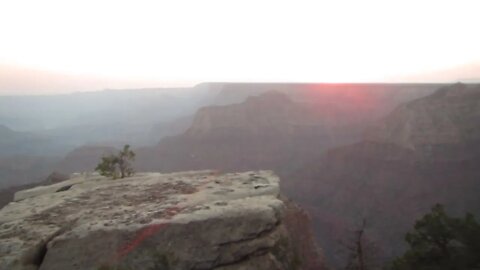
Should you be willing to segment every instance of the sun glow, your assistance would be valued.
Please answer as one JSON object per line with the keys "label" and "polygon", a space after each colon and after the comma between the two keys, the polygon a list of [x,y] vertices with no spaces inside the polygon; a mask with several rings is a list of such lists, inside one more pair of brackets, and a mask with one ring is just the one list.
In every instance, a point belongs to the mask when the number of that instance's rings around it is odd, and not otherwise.
{"label": "sun glow", "polygon": [[0,3],[0,64],[18,65],[63,73],[114,77],[124,79],[170,81],[276,81],[309,82],[380,81],[472,63],[480,63],[480,37],[477,33],[479,1],[353,1],[282,1],[276,0],[256,1],[250,0],[234,1],[214,0],[192,1],[181,0],[169,1],[112,1],[85,0],[81,1],[49,0],[41,1],[7,0]]}

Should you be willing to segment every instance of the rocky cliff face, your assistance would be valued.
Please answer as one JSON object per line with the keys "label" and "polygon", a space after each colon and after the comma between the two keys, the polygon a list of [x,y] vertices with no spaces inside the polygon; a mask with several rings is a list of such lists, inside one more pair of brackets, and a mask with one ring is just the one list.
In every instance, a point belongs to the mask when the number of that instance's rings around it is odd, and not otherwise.
{"label": "rocky cliff face", "polygon": [[308,217],[292,203],[280,198],[279,193],[278,178],[269,171],[223,174],[210,171],[198,171],[172,174],[149,173],[122,180],[112,180],[96,176],[81,176],[59,183],[18,192],[15,196],[15,200],[0,211],[0,269],[212,269],[325,269],[308,226]]}
{"label": "rocky cliff face", "polygon": [[268,92],[259,96],[248,98],[245,102],[226,106],[213,106],[204,108],[198,111],[190,128],[184,134],[164,139],[156,146],[137,150],[137,167],[143,170],[177,171],[208,168],[229,171],[265,169],[271,169],[279,173],[285,170],[294,170],[313,156],[317,156],[328,147],[352,141],[358,135],[362,129],[355,125],[357,118],[350,116],[344,109],[330,106],[322,106],[314,102],[296,102],[286,95],[278,92]]}
{"label": "rocky cliff face", "polygon": [[226,106],[214,106],[202,108],[197,112],[192,125],[187,131],[186,135],[191,136],[207,136],[211,133],[224,130],[225,132],[232,131],[255,135],[260,135],[266,131],[277,132],[284,131],[282,132],[289,133],[294,125],[316,125],[320,124],[320,118],[306,107],[300,106],[292,101],[288,96],[279,92],[268,92],[256,97],[250,97],[243,103]]}
{"label": "rocky cliff face", "polygon": [[459,146],[460,144],[477,143],[480,139],[480,125],[478,125],[480,117],[480,86],[474,85],[455,84],[441,88],[433,94],[402,105],[387,117],[376,129],[372,130],[367,139],[369,141],[395,144],[401,147],[417,150],[424,151],[426,147],[434,147],[447,144]]}
{"label": "rocky cliff face", "polygon": [[[231,101],[236,99],[239,103],[220,106],[208,106],[198,110],[194,117],[192,125],[184,134],[165,138],[155,147],[146,147],[138,150],[137,166],[143,170],[164,171],[173,171],[210,168],[228,171],[259,169],[271,169],[280,174],[297,170],[307,163],[323,154],[326,149],[360,140],[365,129],[399,102],[430,93],[436,85],[340,84],[226,84],[220,95]],[[255,94],[259,95],[246,98],[247,94]]]}
{"label": "rocky cliff face", "polygon": [[[466,212],[480,214],[480,169],[478,165],[480,160],[480,88],[476,85],[464,85],[458,84],[440,89],[431,95],[402,105],[388,116],[378,127],[370,132],[365,140],[351,145],[332,149],[323,157],[313,162],[298,173],[289,177],[302,180],[293,192],[298,192],[294,198],[305,203],[316,221],[317,231],[322,231],[320,241],[332,247],[350,230],[364,218],[370,223],[368,235],[375,240],[386,257],[399,254],[403,247],[403,236],[413,225],[415,220],[419,218],[437,203],[444,204],[452,215],[462,215]],[[331,252],[330,257],[336,256]]]}

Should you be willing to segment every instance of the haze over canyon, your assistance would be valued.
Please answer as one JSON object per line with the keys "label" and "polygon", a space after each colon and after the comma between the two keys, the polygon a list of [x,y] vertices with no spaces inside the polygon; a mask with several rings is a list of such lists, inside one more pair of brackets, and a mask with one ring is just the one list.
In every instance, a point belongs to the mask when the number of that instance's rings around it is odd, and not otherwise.
{"label": "haze over canyon", "polygon": [[[433,83],[427,84],[297,84],[275,83],[203,83],[193,87],[128,90],[109,90],[96,92],[38,96],[0,96],[0,174],[3,206],[13,200],[15,192],[37,186],[29,195],[46,201],[53,187],[68,195],[72,186],[88,194],[98,180],[67,180],[72,173],[92,172],[102,156],[118,152],[124,144],[131,144],[136,155],[133,167],[139,172],[155,172],[168,173],[208,169],[218,173],[233,173],[245,171],[270,170],[279,176],[281,193],[297,202],[306,212],[305,222],[313,225],[313,232],[307,235],[306,245],[318,245],[321,251],[303,258],[311,265],[328,265],[333,268],[341,267],[347,258],[339,252],[342,243],[363,220],[367,220],[366,236],[378,247],[378,262],[385,262],[403,252],[406,247],[402,240],[404,235],[414,223],[436,203],[444,204],[451,215],[461,215],[467,212],[479,215],[480,171],[477,165],[480,160],[480,130],[480,85],[460,83],[450,84]],[[17,201],[28,202],[22,195],[16,194]],[[15,202],[5,208],[15,212]],[[181,263],[192,263],[182,257]],[[148,196],[141,199],[150,204]],[[141,192],[125,185],[134,192]]]}

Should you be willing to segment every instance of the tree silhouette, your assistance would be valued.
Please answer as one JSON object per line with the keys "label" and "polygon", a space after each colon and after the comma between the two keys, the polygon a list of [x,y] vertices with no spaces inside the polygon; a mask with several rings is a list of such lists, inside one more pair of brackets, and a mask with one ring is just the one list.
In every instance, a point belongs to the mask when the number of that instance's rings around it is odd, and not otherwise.
{"label": "tree silhouette", "polygon": [[366,232],[367,222],[364,217],[361,224],[358,228],[353,231],[353,235],[345,242],[341,243],[345,252],[347,253],[346,264],[343,269],[348,270],[369,270],[380,269],[380,264],[378,260],[378,256],[379,250],[377,246],[371,241],[366,237]]}

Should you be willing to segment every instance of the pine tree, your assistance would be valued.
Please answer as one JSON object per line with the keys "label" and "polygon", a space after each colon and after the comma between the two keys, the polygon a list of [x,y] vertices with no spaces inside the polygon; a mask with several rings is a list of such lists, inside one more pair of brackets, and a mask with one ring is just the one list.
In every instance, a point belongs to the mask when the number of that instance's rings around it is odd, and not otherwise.
{"label": "pine tree", "polygon": [[443,270],[480,269],[480,225],[472,214],[468,214],[463,218],[452,218],[447,215],[442,205],[437,204],[432,209],[432,211],[416,222],[413,231],[408,233],[405,238],[410,247],[403,256],[394,260],[391,265],[391,269],[396,270],[431,270],[429,269]]}

